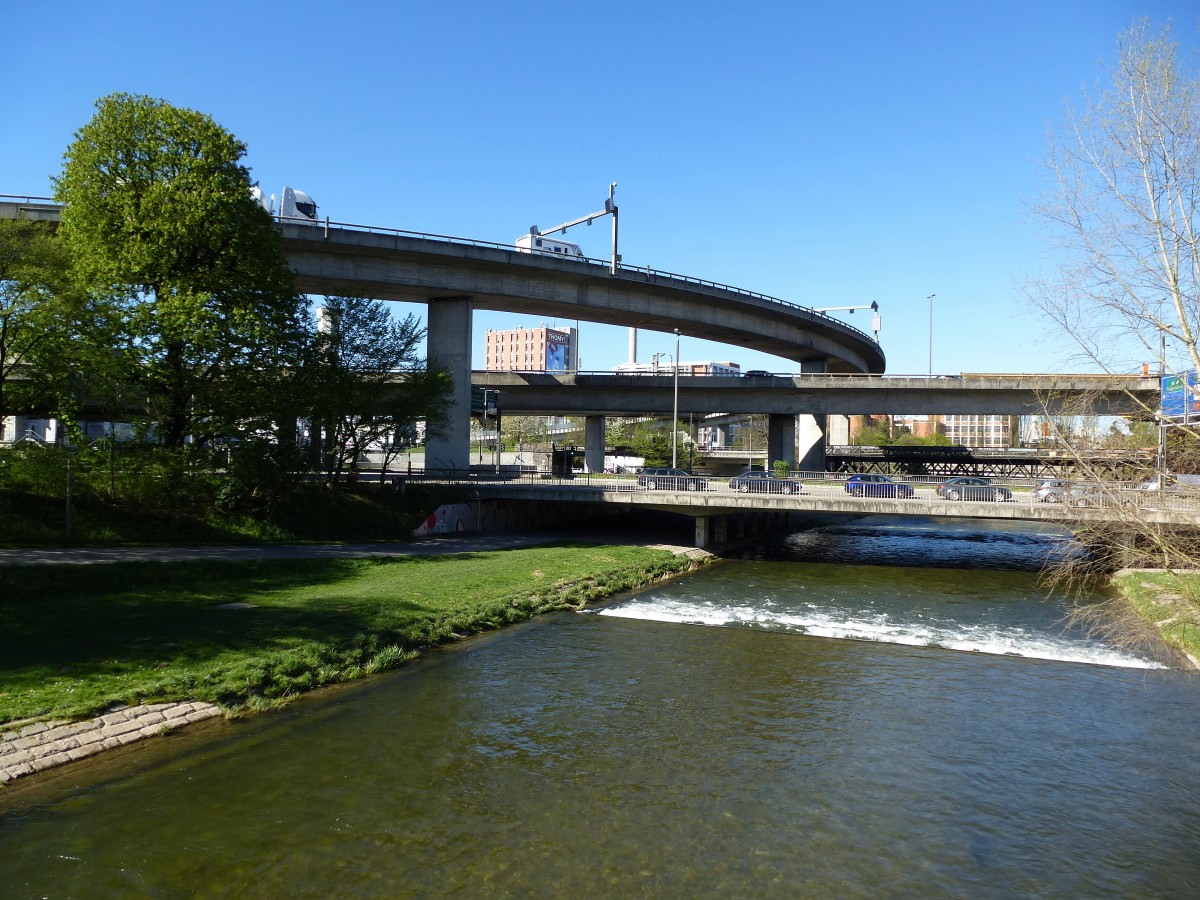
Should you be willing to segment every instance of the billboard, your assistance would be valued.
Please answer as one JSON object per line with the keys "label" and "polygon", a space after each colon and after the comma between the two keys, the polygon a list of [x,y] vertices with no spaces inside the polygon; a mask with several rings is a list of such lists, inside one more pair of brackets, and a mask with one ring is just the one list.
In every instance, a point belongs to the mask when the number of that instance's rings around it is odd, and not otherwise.
{"label": "billboard", "polygon": [[567,367],[569,340],[569,332],[555,331],[547,329],[546,336],[546,348],[545,371],[552,372],[565,372]]}
{"label": "billboard", "polygon": [[1197,374],[1195,370],[1189,370],[1180,373],[1161,376],[1161,413],[1164,417],[1187,418],[1200,417],[1200,400],[1197,396]]}

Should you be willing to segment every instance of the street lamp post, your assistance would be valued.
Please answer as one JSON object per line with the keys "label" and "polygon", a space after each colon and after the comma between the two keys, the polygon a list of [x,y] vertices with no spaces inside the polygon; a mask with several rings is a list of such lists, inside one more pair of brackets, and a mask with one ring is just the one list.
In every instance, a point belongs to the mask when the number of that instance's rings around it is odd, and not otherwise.
{"label": "street lamp post", "polygon": [[[1159,477],[1160,489],[1162,486],[1162,476],[1166,471],[1166,436],[1167,422],[1160,403],[1158,427],[1158,444],[1156,466]],[[1166,370],[1165,356],[1166,348],[1166,335],[1171,326],[1167,324],[1166,328],[1160,328],[1159,367],[1159,384],[1161,390]],[[1190,400],[1185,375],[1184,394],[1185,413]]]}
{"label": "street lamp post", "polygon": [[676,341],[674,363],[674,394],[672,427],[672,468],[677,468],[678,411],[679,370],[680,364],[679,352],[680,346],[680,331],[677,327],[674,331]]}
{"label": "street lamp post", "polygon": [[929,360],[928,375],[932,377],[932,352],[933,330],[933,300],[937,294],[930,294],[927,298],[929,302]]}

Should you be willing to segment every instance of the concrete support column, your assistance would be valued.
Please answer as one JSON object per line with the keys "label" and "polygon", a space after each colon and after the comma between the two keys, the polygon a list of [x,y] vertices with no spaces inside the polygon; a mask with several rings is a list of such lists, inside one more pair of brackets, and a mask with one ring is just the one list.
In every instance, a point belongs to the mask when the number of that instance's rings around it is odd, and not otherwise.
{"label": "concrete support column", "polygon": [[600,474],[604,473],[605,445],[605,416],[586,416],[585,421],[585,432],[584,436],[585,450],[584,468],[586,472]]}
{"label": "concrete support column", "polygon": [[850,416],[838,414],[829,414],[826,418],[826,441],[829,446],[848,446],[850,442]]}
{"label": "concrete support column", "polygon": [[770,472],[775,461],[780,460],[787,462],[790,468],[794,468],[796,460],[796,415],[771,414],[768,420],[768,457],[765,468]]}
{"label": "concrete support column", "polygon": [[720,448],[725,448],[729,446],[729,424],[716,425],[716,446]]}
{"label": "concrete support column", "polygon": [[705,548],[709,546],[712,538],[711,532],[713,521],[713,517],[705,516],[696,516],[694,520],[695,529],[694,534],[694,543],[696,547]]}
{"label": "concrete support column", "polygon": [[445,419],[440,435],[426,437],[425,469],[444,469],[467,470],[470,464],[471,356],[472,302],[466,297],[432,299],[428,305],[427,354],[430,366],[449,372],[452,383],[452,391],[444,410]]}
{"label": "concrete support column", "polygon": [[801,415],[796,417],[799,450],[797,468],[802,471],[811,472],[824,472],[826,465],[826,416]]}
{"label": "concrete support column", "polygon": [[[797,468],[803,471],[824,471],[826,466],[827,416],[802,415],[797,417],[798,443],[798,459]],[[801,362],[801,374],[828,373],[828,359],[813,359]]]}

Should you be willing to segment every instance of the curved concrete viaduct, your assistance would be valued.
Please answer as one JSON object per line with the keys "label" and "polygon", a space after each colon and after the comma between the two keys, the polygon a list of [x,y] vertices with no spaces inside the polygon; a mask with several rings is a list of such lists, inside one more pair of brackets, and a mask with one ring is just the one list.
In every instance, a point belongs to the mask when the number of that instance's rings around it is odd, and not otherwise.
{"label": "curved concrete viaduct", "polygon": [[[814,310],[736,289],[654,271],[620,268],[614,273],[603,265],[518,252],[514,247],[463,242],[429,236],[283,223],[284,245],[301,291],[326,295],[344,293],[381,299],[428,303],[428,354],[431,362],[449,371],[455,388],[443,433],[426,439],[426,465],[457,470],[468,467],[470,458],[469,418],[472,311],[476,307],[663,331],[678,329],[689,336],[744,346],[799,362],[802,371],[882,373],[886,364],[882,349],[868,335]],[[794,429],[781,422],[774,443],[783,459],[794,459]],[[594,417],[589,445],[601,445],[602,425]],[[587,461],[594,466],[603,450],[595,446]]]}
{"label": "curved concrete viaduct", "polygon": [[[815,310],[748,291],[653,270],[621,267],[614,272],[604,265],[519,252],[513,246],[337,223],[312,224],[280,222],[284,246],[300,292],[330,295],[342,294],[428,304],[428,354],[432,363],[449,371],[454,385],[444,432],[427,440],[427,462],[455,470],[469,466],[472,312],[475,307],[670,332],[675,328],[689,336],[742,346],[796,361],[805,372],[883,373],[886,356],[869,335]],[[45,198],[0,196],[0,217],[58,221],[61,208]]]}

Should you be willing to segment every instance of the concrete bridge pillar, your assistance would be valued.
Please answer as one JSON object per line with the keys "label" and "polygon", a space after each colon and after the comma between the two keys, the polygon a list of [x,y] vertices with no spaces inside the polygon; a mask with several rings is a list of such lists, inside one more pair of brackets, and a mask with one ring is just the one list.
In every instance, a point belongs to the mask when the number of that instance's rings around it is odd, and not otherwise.
{"label": "concrete bridge pillar", "polygon": [[849,416],[840,414],[829,414],[826,418],[826,443],[831,446],[848,446],[850,442],[849,431],[850,420]]}
{"label": "concrete bridge pillar", "polygon": [[799,451],[799,458],[796,468],[802,471],[824,472],[826,464],[826,424],[827,416],[823,415],[816,416],[804,414],[797,417],[797,423]]}
{"label": "concrete bridge pillar", "polygon": [[427,354],[430,366],[448,371],[452,382],[452,391],[444,410],[445,420],[439,435],[426,437],[425,465],[427,470],[440,468],[467,470],[470,464],[471,356],[470,356],[473,305],[469,297],[452,297],[429,300],[428,311]]}
{"label": "concrete bridge pillar", "polygon": [[585,421],[585,432],[584,436],[585,450],[585,471],[592,473],[604,473],[605,445],[605,416],[586,416]]}
{"label": "concrete bridge pillar", "polygon": [[[802,471],[824,471],[826,463],[825,449],[826,445],[827,416],[802,414],[797,417],[796,428],[798,432],[798,461],[796,467]],[[801,374],[819,374],[828,372],[828,359],[815,359],[801,362]]]}
{"label": "concrete bridge pillar", "polygon": [[769,471],[775,461],[780,460],[787,462],[790,468],[794,468],[796,460],[796,433],[797,417],[793,415],[771,414],[768,420],[768,457],[766,467]]}

